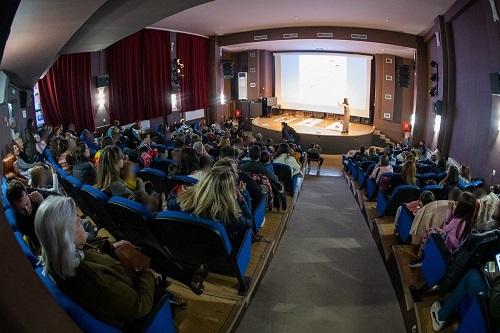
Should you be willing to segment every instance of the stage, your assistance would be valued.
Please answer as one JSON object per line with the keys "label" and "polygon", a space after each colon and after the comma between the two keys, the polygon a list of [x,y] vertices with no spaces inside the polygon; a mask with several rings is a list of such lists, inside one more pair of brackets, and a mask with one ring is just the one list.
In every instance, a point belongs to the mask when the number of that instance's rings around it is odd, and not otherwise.
{"label": "stage", "polygon": [[348,134],[341,134],[341,124],[339,120],[313,118],[291,115],[287,116],[283,115],[279,115],[268,118],[259,117],[252,120],[252,133],[254,137],[259,132],[266,138],[271,138],[276,142],[281,142],[281,122],[286,122],[298,133],[300,145],[305,149],[312,143],[320,144],[325,154],[342,154],[351,149],[356,149],[363,145],[367,147],[372,146],[374,127],[371,125],[367,125],[356,123],[350,123]]}

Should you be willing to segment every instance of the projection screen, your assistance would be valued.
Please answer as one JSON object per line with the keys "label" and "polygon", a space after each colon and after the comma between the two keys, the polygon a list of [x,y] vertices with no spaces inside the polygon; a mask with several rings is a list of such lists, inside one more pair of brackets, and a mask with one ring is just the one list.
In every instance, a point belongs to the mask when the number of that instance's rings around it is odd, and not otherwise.
{"label": "projection screen", "polygon": [[351,115],[368,118],[369,114],[371,71],[371,64],[372,56],[353,54],[330,53],[282,52],[275,52],[274,56],[275,64],[275,96],[283,109],[310,111],[343,114],[342,101],[346,96],[349,100]]}

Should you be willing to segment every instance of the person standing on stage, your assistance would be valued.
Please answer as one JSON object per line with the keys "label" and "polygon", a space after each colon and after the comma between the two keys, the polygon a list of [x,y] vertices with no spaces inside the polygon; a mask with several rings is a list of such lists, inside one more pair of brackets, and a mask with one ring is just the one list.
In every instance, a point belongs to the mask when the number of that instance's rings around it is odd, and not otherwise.
{"label": "person standing on stage", "polygon": [[349,131],[350,110],[350,107],[347,98],[344,98],[342,106],[343,106],[344,115],[342,132],[347,134]]}

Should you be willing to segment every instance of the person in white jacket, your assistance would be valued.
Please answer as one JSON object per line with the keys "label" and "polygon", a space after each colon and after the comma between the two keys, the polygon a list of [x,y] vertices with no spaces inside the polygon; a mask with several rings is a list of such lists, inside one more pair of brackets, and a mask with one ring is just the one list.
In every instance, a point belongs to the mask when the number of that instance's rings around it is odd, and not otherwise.
{"label": "person in white jacket", "polygon": [[275,163],[279,163],[287,165],[292,169],[292,177],[298,174],[303,175],[300,164],[297,161],[293,155],[292,157],[290,146],[286,143],[280,143],[277,151],[274,156],[273,161]]}

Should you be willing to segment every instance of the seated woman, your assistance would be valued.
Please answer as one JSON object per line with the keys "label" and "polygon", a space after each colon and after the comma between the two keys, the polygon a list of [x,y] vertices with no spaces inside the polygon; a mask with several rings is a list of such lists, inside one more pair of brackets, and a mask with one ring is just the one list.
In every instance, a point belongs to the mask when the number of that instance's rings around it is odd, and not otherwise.
{"label": "seated woman", "polygon": [[466,165],[462,165],[460,169],[460,174],[459,176],[462,181],[468,183],[472,181],[472,180],[470,172],[470,167]]}
{"label": "seated woman", "polygon": [[199,159],[199,170],[189,176],[193,178],[199,180],[205,176],[210,170],[211,169],[213,164],[213,160],[210,155],[201,155]]}
{"label": "seated woman", "polygon": [[387,155],[381,156],[380,163],[376,165],[371,174],[369,178],[373,180],[378,184],[380,181],[381,176],[385,173],[392,172],[393,172],[393,168],[392,167],[389,163],[390,163],[389,158]]}
{"label": "seated woman", "polygon": [[244,233],[247,229],[252,227],[252,213],[240,191],[246,190],[242,182],[238,188],[236,184],[236,171],[224,166],[216,166],[203,178],[196,184],[177,194],[176,200],[168,200],[168,209],[173,210],[179,210],[192,213],[198,216],[213,220],[218,220],[223,224],[233,245],[238,246]]}
{"label": "seated woman", "polygon": [[28,163],[27,158],[23,151],[23,142],[21,138],[17,138],[15,142],[12,143],[11,147],[11,151],[14,157],[15,157],[14,168],[16,168],[18,173],[21,174],[27,178],[30,178],[30,169],[37,165],[34,163]]}
{"label": "seated woman", "polygon": [[434,227],[427,230],[422,241],[418,255],[417,260],[411,263],[409,267],[421,267],[423,256],[423,249],[430,234],[437,233],[443,238],[446,248],[451,252],[456,250],[471,232],[474,221],[477,200],[474,194],[467,192],[462,192],[456,204],[452,202],[449,203],[447,216],[442,227]]}
{"label": "seated woman", "polygon": [[412,244],[416,245],[420,245],[427,229],[434,227],[441,227],[447,215],[449,203],[458,201],[461,194],[461,191],[457,188],[452,188],[448,193],[448,200],[437,200],[427,204],[419,209],[415,216],[410,230],[410,234],[412,239]]}
{"label": "seated woman", "polygon": [[178,166],[177,174],[180,175],[191,176],[200,170],[199,162],[199,158],[196,152],[193,148],[186,147],[181,150],[180,159]]}
{"label": "seated woman", "polygon": [[[451,294],[442,305],[438,300],[432,304],[430,311],[431,318],[434,331],[440,331],[446,324],[453,314],[457,312],[460,304],[466,297],[473,297],[482,292],[488,294],[489,314],[494,321],[494,327],[499,327],[500,323],[500,273],[486,273],[486,278],[482,273],[475,269],[471,269],[466,273],[455,287]],[[492,287],[489,288],[487,280],[489,280]]]}
{"label": "seated woman", "polygon": [[498,197],[495,193],[491,192],[491,189],[486,185],[484,185],[475,189],[474,192],[476,194],[479,204],[479,209],[477,215],[476,222],[473,228],[480,232],[486,231],[492,229],[489,225],[490,219],[494,214],[495,210],[498,205],[500,201]]}
{"label": "seated woman", "polygon": [[292,177],[296,175],[303,175],[301,168],[301,167],[297,161],[293,156],[289,146],[287,143],[280,143],[276,152],[274,156],[273,161],[275,163],[279,163],[287,165],[292,169]]}
{"label": "seated woman", "polygon": [[395,174],[391,177],[386,189],[385,192],[388,195],[392,194],[392,193],[398,186],[403,185],[416,185],[416,165],[414,161],[410,159],[406,161],[403,165],[399,174]]}
{"label": "seated woman", "polygon": [[71,175],[72,173],[72,169],[73,157],[71,151],[70,142],[71,141],[61,137],[57,136],[51,140],[50,144],[50,148],[54,155],[55,160],[64,171]]}
{"label": "seated woman", "polygon": [[394,222],[395,226],[395,230],[397,230],[399,219],[403,205],[405,205],[408,210],[412,213],[415,214],[423,207],[432,202],[436,201],[434,194],[430,191],[422,191],[420,195],[419,200],[412,201],[407,203],[405,203],[399,207],[398,208],[395,215]]}
{"label": "seated woman", "polygon": [[74,155],[73,176],[80,180],[85,184],[94,185],[96,182],[97,173],[96,168],[90,161],[90,151],[86,143],[80,142],[77,146]]}
{"label": "seated woman", "polygon": [[75,202],[70,197],[52,196],[43,201],[37,211],[35,218],[35,231],[42,247],[42,262],[45,274],[49,274],[56,282],[60,289],[74,300],[106,322],[116,326],[123,327],[135,320],[147,316],[152,310],[155,300],[159,299],[160,287],[162,276],[149,267],[130,267],[121,263],[115,251],[121,247],[131,245],[126,241],[121,241],[100,249],[86,243],[87,239],[87,234],[83,228],[82,221],[77,215]]}
{"label": "seated woman", "polygon": [[458,186],[459,180],[459,171],[457,167],[453,165],[449,165],[446,176],[439,184],[448,189]]}
{"label": "seated woman", "polygon": [[12,180],[13,179],[17,179],[21,181],[26,184],[27,184],[27,179],[25,175],[21,174],[20,170],[16,167],[15,166],[16,159],[14,155],[12,154],[8,154],[2,159],[3,173],[8,181]]}

